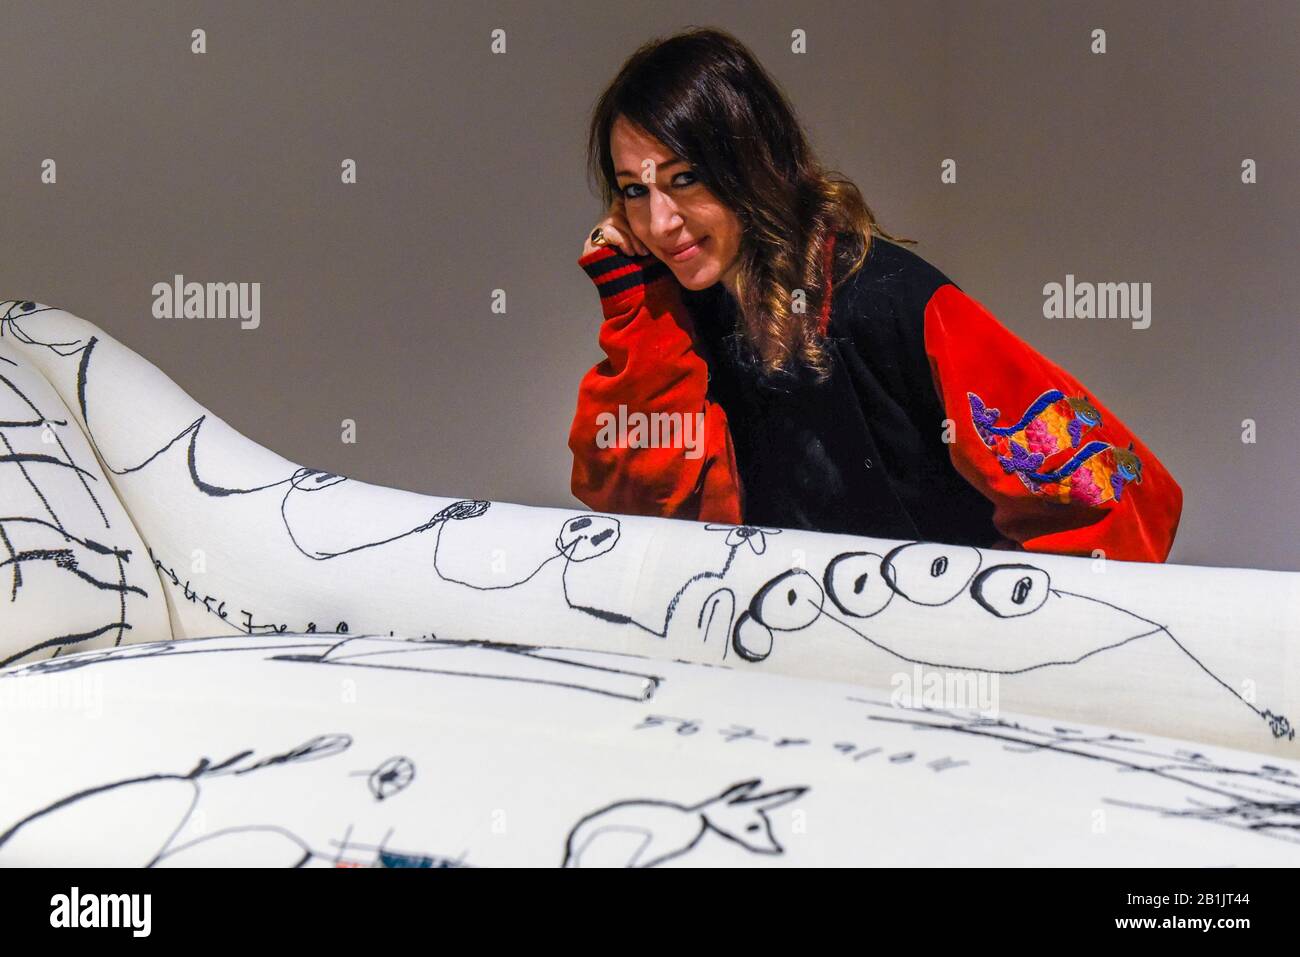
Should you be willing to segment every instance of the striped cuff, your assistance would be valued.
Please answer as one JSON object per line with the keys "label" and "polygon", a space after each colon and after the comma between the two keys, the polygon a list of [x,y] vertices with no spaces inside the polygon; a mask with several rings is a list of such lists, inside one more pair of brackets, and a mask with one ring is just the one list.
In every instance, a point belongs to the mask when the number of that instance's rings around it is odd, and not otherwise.
{"label": "striped cuff", "polygon": [[645,288],[672,277],[672,272],[663,262],[652,256],[632,258],[621,253],[617,247],[607,246],[595,250],[581,257],[577,262],[597,286],[603,309],[608,316],[610,307],[622,301],[644,293]]}

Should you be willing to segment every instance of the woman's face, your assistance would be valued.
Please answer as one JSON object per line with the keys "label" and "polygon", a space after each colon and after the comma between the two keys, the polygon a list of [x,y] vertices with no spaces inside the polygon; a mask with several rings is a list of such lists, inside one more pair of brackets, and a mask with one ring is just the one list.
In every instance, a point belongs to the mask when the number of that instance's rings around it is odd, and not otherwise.
{"label": "woman's face", "polygon": [[671,269],[679,283],[689,290],[703,290],[722,280],[730,285],[738,268],[742,229],[739,219],[725,207],[693,172],[689,164],[620,115],[611,128],[610,145],[619,188],[622,193],[628,224],[636,237]]}

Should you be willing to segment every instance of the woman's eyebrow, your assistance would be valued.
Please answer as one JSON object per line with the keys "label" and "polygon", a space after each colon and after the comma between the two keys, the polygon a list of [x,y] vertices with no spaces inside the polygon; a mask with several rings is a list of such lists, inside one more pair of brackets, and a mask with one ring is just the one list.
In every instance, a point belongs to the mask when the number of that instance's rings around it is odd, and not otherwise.
{"label": "woman's eyebrow", "polygon": [[[677,158],[665,163],[658,165],[657,169],[665,170],[675,166],[687,162],[681,158]],[[638,173],[633,172],[626,170],[616,170],[616,177],[622,176],[639,177]]]}

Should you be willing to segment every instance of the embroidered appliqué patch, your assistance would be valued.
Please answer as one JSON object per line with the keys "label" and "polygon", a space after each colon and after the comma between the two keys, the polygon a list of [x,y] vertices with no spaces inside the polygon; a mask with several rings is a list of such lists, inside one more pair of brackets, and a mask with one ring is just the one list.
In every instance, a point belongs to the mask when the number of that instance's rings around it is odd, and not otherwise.
{"label": "embroidered appliqu\u00e9 patch", "polygon": [[[989,407],[976,393],[967,392],[974,429],[1006,473],[1016,474],[1030,491],[1064,503],[1075,502],[1096,506],[1112,500],[1120,502],[1124,485],[1131,481],[1141,482],[1141,462],[1130,446],[1127,450],[1097,440],[1080,447],[1084,434],[1103,424],[1100,412],[1085,396],[1069,396],[1054,388],[1043,393],[1011,424],[999,425],[1000,409]],[[1078,450],[1059,466],[1048,470],[1044,465],[1057,454],[1071,450]]]}
{"label": "embroidered appliqu\u00e9 patch", "polygon": [[1035,492],[1063,503],[1078,502],[1092,506],[1099,506],[1111,501],[1121,502],[1124,486],[1131,481],[1142,482],[1142,462],[1132,448],[1124,449],[1105,442],[1096,441],[1088,443],[1060,467],[1049,472],[1034,471],[1017,473],[1026,486]]}

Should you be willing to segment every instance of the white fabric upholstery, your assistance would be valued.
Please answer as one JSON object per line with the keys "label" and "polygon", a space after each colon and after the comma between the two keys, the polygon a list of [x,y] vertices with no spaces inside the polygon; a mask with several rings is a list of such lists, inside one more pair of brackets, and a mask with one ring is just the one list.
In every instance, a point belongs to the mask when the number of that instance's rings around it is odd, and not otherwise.
{"label": "white fabric upholstery", "polygon": [[[984,675],[995,681],[1005,709],[1295,756],[1293,718],[1300,709],[1300,574],[1129,564],[771,529],[766,530],[429,496],[371,485],[294,464],[243,436],[189,396],[159,369],[91,322],[47,306],[12,300],[0,303],[0,338],[27,393],[81,428],[59,427],[68,458],[118,494],[99,496],[116,534],[106,544],[131,551],[129,582],[121,641],[323,631],[563,646],[724,665],[889,689],[913,676]],[[72,645],[55,642],[88,627],[70,598],[74,580],[66,575],[40,577],[45,594],[26,584],[20,602],[0,606],[1,621],[3,656],[21,661],[120,641],[116,631]],[[77,482],[52,482],[53,505],[93,539],[94,514]],[[30,517],[37,508],[11,462],[3,473],[6,514]],[[113,581],[107,559],[95,577]],[[160,583],[171,625],[161,620]],[[35,428],[9,425],[8,437]],[[96,472],[91,447],[105,468]]]}
{"label": "white fabric upholstery", "polygon": [[13,348],[13,340],[0,338],[0,664],[131,642],[161,640],[173,636],[163,588],[138,533],[94,455],[74,415],[25,353]]}
{"label": "white fabric upholstery", "polygon": [[1294,866],[1292,783],[1300,763],[1004,712],[995,716],[894,708],[889,694],[840,683],[808,681],[608,653],[369,638],[279,635],[126,646],[0,671],[0,706],[37,733],[0,733],[0,865],[145,866],[864,866]]}

